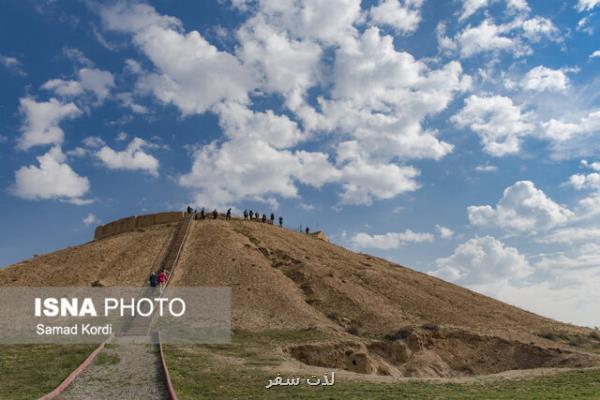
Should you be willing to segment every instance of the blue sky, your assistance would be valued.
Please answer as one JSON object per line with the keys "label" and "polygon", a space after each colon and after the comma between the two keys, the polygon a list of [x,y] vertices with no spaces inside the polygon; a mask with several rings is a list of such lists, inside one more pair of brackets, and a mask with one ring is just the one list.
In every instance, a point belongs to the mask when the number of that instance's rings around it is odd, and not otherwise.
{"label": "blue sky", "polygon": [[95,225],[124,216],[192,206],[247,208],[284,215],[286,226],[322,228],[340,245],[382,256],[533,311],[561,320],[600,327],[598,312],[600,265],[600,132],[599,27],[600,0],[541,1],[511,0],[420,0],[251,1],[163,2],[7,2],[0,17],[0,172],[2,223],[0,229],[0,266],[91,239]]}

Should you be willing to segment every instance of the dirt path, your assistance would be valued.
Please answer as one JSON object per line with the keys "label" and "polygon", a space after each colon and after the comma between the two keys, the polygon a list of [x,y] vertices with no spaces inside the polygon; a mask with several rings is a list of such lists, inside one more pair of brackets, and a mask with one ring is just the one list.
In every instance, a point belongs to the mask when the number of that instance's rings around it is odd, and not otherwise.
{"label": "dirt path", "polygon": [[65,391],[61,398],[65,400],[107,400],[120,399],[133,400],[137,399],[144,400],[163,400],[168,398],[160,364],[160,358],[157,347],[152,345],[129,343],[121,339],[108,346],[98,357],[94,363],[76,379],[74,383]]}

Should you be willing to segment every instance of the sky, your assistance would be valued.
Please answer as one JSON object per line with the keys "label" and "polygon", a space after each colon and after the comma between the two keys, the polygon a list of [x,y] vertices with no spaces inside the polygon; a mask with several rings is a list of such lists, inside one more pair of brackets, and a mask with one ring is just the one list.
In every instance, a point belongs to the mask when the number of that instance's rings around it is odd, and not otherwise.
{"label": "sky", "polygon": [[375,254],[548,317],[586,326],[600,326],[600,93],[600,0],[535,1],[531,0],[408,0],[248,1],[244,0],[123,2],[4,1],[0,22],[0,266],[6,266],[27,258],[91,240],[95,226],[126,216],[195,207],[275,212],[289,228],[323,229],[334,242],[357,251]]}

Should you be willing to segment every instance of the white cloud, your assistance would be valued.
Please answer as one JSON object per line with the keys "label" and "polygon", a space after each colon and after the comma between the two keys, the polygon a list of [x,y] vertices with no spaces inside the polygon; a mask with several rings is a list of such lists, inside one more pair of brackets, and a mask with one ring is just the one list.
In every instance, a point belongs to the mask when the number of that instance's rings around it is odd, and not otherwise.
{"label": "white cloud", "polygon": [[287,148],[295,145],[303,138],[303,134],[299,129],[296,123],[284,115],[275,115],[271,109],[264,112],[254,112],[243,105],[229,102],[218,105],[215,109],[219,116],[219,122],[225,134],[232,139],[238,139],[261,140],[276,148]]}
{"label": "white cloud", "polygon": [[485,19],[478,27],[469,27],[459,34],[456,39],[460,47],[460,56],[466,58],[484,52],[505,50],[508,51],[517,51],[519,46],[512,38],[506,36],[502,36],[503,30],[489,19]]}
{"label": "white cloud", "polygon": [[528,71],[519,84],[523,89],[531,91],[563,91],[567,89],[570,83],[568,78],[563,70],[555,70],[542,66],[537,66]]}
{"label": "white cloud", "polygon": [[529,232],[549,229],[565,223],[575,215],[572,211],[556,203],[530,181],[519,181],[504,190],[503,195],[495,207],[489,205],[479,206],[469,206],[467,210],[470,223],[479,226],[493,226],[514,231]]}
{"label": "white cloud", "polygon": [[449,257],[436,259],[436,269],[430,273],[451,282],[469,286],[510,281],[526,277],[534,271],[525,256],[519,253],[517,249],[505,245],[500,241],[490,236],[473,238],[459,245]]}
{"label": "white cloud", "polygon": [[352,245],[358,248],[371,248],[385,250],[396,249],[407,243],[433,242],[434,238],[434,235],[430,233],[422,233],[414,232],[407,228],[404,232],[393,232],[377,235],[370,235],[366,233],[356,233],[351,239]]}
{"label": "white cloud", "polygon": [[263,87],[270,92],[283,94],[289,107],[295,109],[301,104],[305,91],[319,80],[320,67],[319,63],[322,55],[322,49],[318,44],[312,41],[305,41],[293,38],[288,32],[279,27],[268,24],[264,16],[259,14],[243,24],[236,33],[241,45],[237,52],[239,56],[247,67],[251,67]]}
{"label": "white cloud", "polygon": [[67,47],[63,47],[62,51],[64,56],[75,63],[85,67],[93,67],[94,63],[87,57],[85,55],[81,50],[74,48]]}
{"label": "white cloud", "polygon": [[377,5],[370,8],[369,15],[372,21],[376,24],[383,25],[387,25],[391,27],[401,34],[407,34],[416,31],[421,20],[421,16],[420,9],[424,0],[381,0]]}
{"label": "white cloud", "polygon": [[301,151],[292,152],[287,150],[279,150],[260,140],[239,139],[226,142],[221,145],[214,143],[204,146],[195,152],[192,170],[187,174],[182,176],[179,181],[181,185],[197,189],[196,206],[221,207],[242,199],[264,199],[269,195],[274,194],[289,198],[298,196],[298,191],[295,181],[318,187],[328,182],[339,180],[339,173],[328,161],[325,153],[312,153]]}
{"label": "white cloud", "polygon": [[476,165],[475,170],[478,172],[492,172],[497,171],[498,168],[496,166],[488,164],[482,164],[477,166]]}
{"label": "white cloud", "polygon": [[123,92],[115,95],[115,96],[120,102],[124,107],[128,108],[135,113],[140,114],[145,114],[149,112],[147,107],[136,102],[132,93]]}
{"label": "white cloud", "polygon": [[591,162],[591,163],[586,160],[581,160],[580,163],[581,166],[587,168],[589,168],[595,171],[600,172],[600,162]]}
{"label": "white cloud", "polygon": [[576,190],[591,189],[600,190],[600,173],[596,172],[588,174],[576,174],[572,175],[569,179],[569,184],[573,186]]}
{"label": "white cloud", "polygon": [[491,0],[463,0],[462,12],[458,20],[463,20],[469,17],[479,10],[479,9],[484,8],[488,6]]}
{"label": "white cloud", "polygon": [[114,78],[110,72],[97,69],[83,68],[78,71],[78,80],[74,80],[52,79],[44,83],[41,87],[42,89],[52,91],[59,96],[66,97],[74,97],[82,95],[86,91],[94,94],[98,102],[102,102],[107,98],[115,84]]}
{"label": "white cloud", "polygon": [[114,78],[110,72],[97,69],[84,68],[79,70],[78,76],[82,87],[86,90],[94,93],[98,101],[102,102],[110,94],[110,90],[114,87]]}
{"label": "white cloud", "polygon": [[288,31],[293,38],[316,41],[325,45],[343,45],[357,33],[353,25],[361,18],[361,0],[332,0],[325,2],[318,0],[308,0],[301,2],[290,0],[273,1],[267,0],[259,0],[258,14],[271,25]]}
{"label": "white cloud", "polygon": [[593,52],[589,57],[590,59],[593,58],[600,58],[600,50],[597,50]]}
{"label": "white cloud", "polygon": [[520,152],[521,137],[531,134],[535,126],[529,121],[532,115],[522,112],[521,107],[513,104],[511,98],[500,96],[491,96],[481,97],[477,95],[472,95],[465,100],[465,105],[462,110],[450,119],[453,123],[462,128],[468,127],[480,136],[484,150],[491,155],[499,157]]}
{"label": "white cloud", "polygon": [[32,165],[21,167],[15,174],[15,184],[12,190],[15,195],[22,198],[30,200],[45,199],[60,199],[78,204],[86,202],[82,198],[88,191],[90,187],[89,180],[85,177],[79,176],[69,165],[65,163],[65,157],[60,148],[61,147],[55,146],[47,153],[37,158],[39,166]]}
{"label": "white cloud", "polygon": [[544,36],[553,40],[560,40],[559,34],[560,32],[558,28],[554,24],[551,20],[543,17],[533,17],[533,18],[525,20],[522,25],[523,32],[523,36],[530,40],[531,42],[536,43],[540,41]]}
{"label": "white cloud", "polygon": [[105,141],[101,138],[97,136],[89,136],[85,138],[84,138],[82,142],[86,147],[93,148],[97,148],[102,147],[105,145]]}
{"label": "white cloud", "polygon": [[438,70],[431,70],[423,63],[416,60],[408,53],[395,50],[392,36],[382,36],[377,28],[371,28],[366,30],[355,44],[338,50],[334,66],[334,81],[331,100],[319,99],[323,113],[320,128],[350,135],[367,154],[364,158],[377,158],[385,161],[398,157],[405,159],[420,158],[440,159],[453,150],[451,145],[438,139],[436,130],[423,130],[420,122],[426,117],[438,113],[445,109],[456,93],[467,89],[471,83],[469,77],[463,75],[461,65],[456,62],[449,63]]}
{"label": "white cloud", "polygon": [[[437,138],[438,131],[421,127],[422,120],[444,110],[456,94],[469,88],[471,81],[456,60],[434,70],[405,52],[395,50],[392,36],[383,36],[376,26],[359,33],[353,24],[361,20],[360,0],[311,1],[299,2],[285,0],[280,2],[260,1],[248,8],[253,14],[235,31],[239,44],[233,54],[216,49],[195,30],[186,34],[179,19],[159,15],[152,7],[140,4],[105,7],[101,12],[105,28],[132,34],[134,44],[155,64],[153,73],[134,67],[138,90],[151,92],[162,102],[175,104],[184,115],[209,111],[216,113],[228,141],[203,147],[195,156],[193,171],[179,179],[181,184],[198,190],[200,200],[213,204],[231,203],[244,198],[261,197],[267,192],[286,197],[297,196],[298,184],[320,185],[326,182],[336,182],[342,186],[341,202],[345,204],[368,204],[377,199],[386,199],[418,188],[418,170],[405,164],[406,160],[424,158],[440,159],[453,150],[453,146]],[[282,95],[286,108],[284,112],[252,111],[248,93]],[[290,151],[292,147],[323,134],[329,134],[336,158],[324,153]],[[255,169],[266,163],[270,169],[281,172],[255,185],[248,185],[248,180],[235,164],[240,158],[255,175],[264,175]],[[308,90],[316,87],[327,88],[317,100],[317,107],[306,99]],[[268,160],[259,160],[257,156],[236,156],[245,147],[267,155]],[[421,6],[421,0],[404,0],[399,5],[416,12]],[[324,179],[316,179],[313,160],[326,171]],[[326,65],[322,57],[329,53],[335,55],[333,66]],[[377,6],[373,10],[377,18],[382,17]],[[335,165],[330,164],[329,158],[335,159]],[[268,146],[259,150],[258,144]],[[359,150],[347,151],[352,146]]]}
{"label": "white cloud", "polygon": [[571,140],[574,139],[581,139],[585,137],[590,136],[600,131],[600,111],[594,111],[583,116],[578,120],[573,120],[569,121],[552,119],[543,123],[542,124],[543,131],[541,135],[558,142]]}
{"label": "white cloud", "polygon": [[577,8],[579,12],[586,11],[590,11],[600,4],[600,0],[578,0]]}
{"label": "white cloud", "polygon": [[25,150],[37,145],[58,144],[62,143],[64,136],[64,132],[59,126],[60,122],[65,119],[71,119],[78,116],[82,113],[74,103],[63,103],[53,98],[46,102],[38,102],[29,97],[20,98],[20,112],[24,115],[24,119],[21,129],[23,133],[18,143],[18,147]]}
{"label": "white cloud", "polygon": [[153,156],[145,152],[145,149],[152,147],[149,143],[140,138],[135,137],[123,151],[116,151],[105,145],[96,153],[96,157],[102,161],[104,165],[110,169],[139,170],[144,171],[153,176],[158,176],[159,161]]}
{"label": "white cloud", "polygon": [[[432,274],[497,299],[545,316],[566,322],[587,326],[596,326],[600,325],[595,306],[600,299],[597,288],[597,282],[600,277],[600,247],[597,243],[573,246],[566,252],[540,255],[534,264],[515,249],[490,236],[472,238],[457,247],[451,256],[438,259]],[[574,239],[567,243],[575,243],[579,240],[598,240],[592,232],[570,232],[566,229],[560,231]]]}
{"label": "white cloud", "polygon": [[1,65],[14,74],[23,76],[27,74],[24,72],[22,63],[17,57],[7,56],[0,54],[0,65]]}
{"label": "white cloud", "polygon": [[58,95],[64,97],[70,97],[77,96],[83,93],[83,88],[80,82],[72,80],[55,79],[51,79],[44,83],[41,87],[42,89],[52,91]]}
{"label": "white cloud", "polygon": [[88,213],[88,214],[83,220],[83,224],[86,226],[94,225],[98,225],[100,222],[100,221],[96,215],[92,213]]}
{"label": "white cloud", "polygon": [[577,243],[585,243],[598,242],[600,239],[600,228],[596,227],[570,227],[564,228],[557,229],[540,239],[541,242],[554,243],[564,243],[568,244]]}
{"label": "white cloud", "polygon": [[446,239],[452,238],[454,235],[454,231],[451,229],[440,225],[436,225],[436,230],[441,238]]}
{"label": "white cloud", "polygon": [[527,0],[508,0],[507,2],[507,6],[509,10],[516,11],[526,12],[530,10],[529,6],[528,5]]}
{"label": "white cloud", "polygon": [[181,22],[176,18],[160,15],[150,6],[143,4],[134,4],[120,3],[100,10],[102,19],[107,29],[133,34],[133,41],[155,65],[157,71],[140,77],[138,83],[138,88],[143,91],[151,92],[162,102],[175,104],[184,115],[202,113],[223,100],[234,100],[245,103],[248,99],[247,92],[256,86],[254,79],[235,56],[219,50],[204,39],[196,30],[186,34],[182,33]]}
{"label": "white cloud", "polygon": [[401,193],[416,191],[420,187],[415,178],[421,173],[415,168],[410,166],[402,166],[386,163],[373,163],[360,158],[356,158],[345,164],[341,169],[343,184],[343,191],[340,196],[342,204],[368,205],[372,204],[374,198],[379,199],[389,199],[394,197]]}
{"label": "white cloud", "polygon": [[87,155],[88,153],[89,152],[85,149],[81,147],[77,147],[73,149],[66,152],[67,156],[74,157],[83,157]]}

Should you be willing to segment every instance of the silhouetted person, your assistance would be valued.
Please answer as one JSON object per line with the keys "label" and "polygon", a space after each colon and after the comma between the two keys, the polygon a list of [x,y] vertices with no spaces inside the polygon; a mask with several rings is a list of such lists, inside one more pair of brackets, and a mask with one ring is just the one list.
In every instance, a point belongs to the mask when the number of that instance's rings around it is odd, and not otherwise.
{"label": "silhouetted person", "polygon": [[270,216],[270,223],[273,224],[275,219],[275,217],[274,213],[271,213]]}
{"label": "silhouetted person", "polygon": [[309,227],[307,227],[305,228],[305,232],[307,235],[311,232],[310,231]]}
{"label": "silhouetted person", "polygon": [[216,219],[218,218],[218,212],[215,208],[212,213],[213,214],[213,218]]}
{"label": "silhouetted person", "polygon": [[226,213],[226,220],[230,220],[231,218],[231,208],[229,208]]}
{"label": "silhouetted person", "polygon": [[203,207],[200,212],[200,217],[201,219],[205,219],[206,215],[205,214],[205,210]]}
{"label": "silhouetted person", "polygon": [[283,217],[280,216],[279,219],[279,226],[282,227],[283,225]]}
{"label": "silhouetted person", "polygon": [[187,208],[187,214],[191,214],[193,210],[189,205]]}
{"label": "silhouetted person", "polygon": [[254,215],[254,213],[251,209],[249,212],[249,219],[252,220]]}
{"label": "silhouetted person", "polygon": [[267,219],[267,218],[266,214],[262,214],[262,222],[265,223]]}
{"label": "silhouetted person", "polygon": [[246,210],[244,210],[243,214],[244,220],[247,220],[248,218],[248,211]]}

